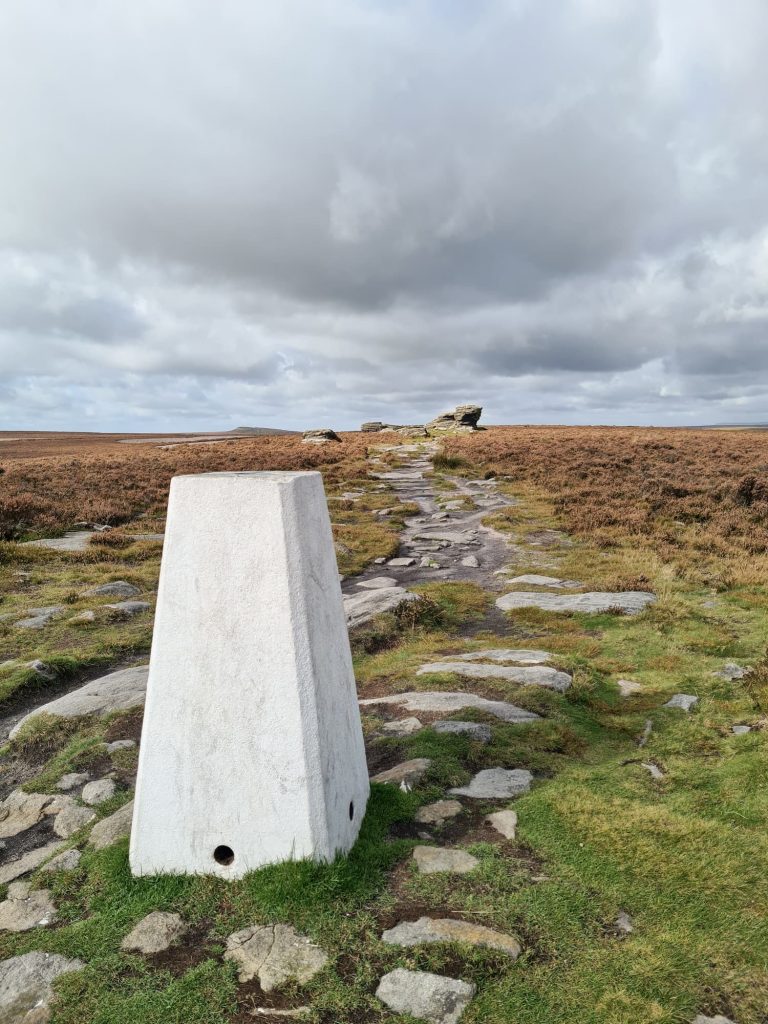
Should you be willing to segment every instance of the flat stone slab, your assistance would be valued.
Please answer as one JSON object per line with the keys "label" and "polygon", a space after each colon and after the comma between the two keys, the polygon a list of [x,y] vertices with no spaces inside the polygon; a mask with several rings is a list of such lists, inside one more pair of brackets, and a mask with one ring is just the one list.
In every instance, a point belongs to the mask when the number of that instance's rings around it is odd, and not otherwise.
{"label": "flat stone slab", "polygon": [[79,865],[81,858],[81,852],[76,849],[70,849],[64,851],[45,864],[41,869],[46,872],[67,871],[76,869]]}
{"label": "flat stone slab", "polygon": [[56,799],[68,801],[56,815],[53,827],[54,832],[63,839],[69,838],[95,819],[95,812],[89,808],[80,806],[70,797],[63,796]]}
{"label": "flat stone slab", "polygon": [[239,982],[244,983],[257,978],[264,992],[269,992],[289,981],[295,981],[302,985],[311,980],[327,963],[327,954],[307,937],[300,934],[292,927],[284,924],[253,926],[232,934],[227,940],[224,958],[234,962],[239,968]]}
{"label": "flat stone slab", "polygon": [[397,968],[382,977],[376,992],[376,997],[395,1013],[408,1015],[431,1024],[457,1024],[475,994],[476,986],[463,981],[425,972],[410,971],[402,968]]}
{"label": "flat stone slab", "polygon": [[81,795],[82,801],[90,806],[97,806],[112,798],[115,795],[116,787],[114,780],[110,778],[104,778],[89,783],[84,786]]}
{"label": "flat stone slab", "polygon": [[415,674],[420,675],[442,673],[453,673],[469,678],[499,678],[522,685],[533,685],[564,692],[572,685],[572,678],[568,674],[546,666],[519,666],[460,661],[445,661],[420,666]]}
{"label": "flat stone slab", "polygon": [[490,742],[492,735],[491,725],[483,723],[478,723],[453,720],[438,720],[431,725],[434,731],[440,734],[465,735],[476,741],[484,744]]}
{"label": "flat stone slab", "polygon": [[390,588],[398,586],[398,582],[394,577],[380,576],[364,581],[358,582],[356,586],[367,589],[377,590]]}
{"label": "flat stone slab", "polygon": [[117,671],[92,681],[80,688],[36,709],[23,718],[11,731],[10,738],[14,738],[25,724],[42,714],[68,718],[91,714],[103,716],[115,711],[125,710],[144,704],[148,672],[148,666],[138,666]]}
{"label": "flat stone slab", "polygon": [[397,586],[378,590],[367,590],[362,593],[344,596],[343,603],[348,628],[352,629],[364,624],[377,615],[392,611],[404,602],[418,600],[418,595],[411,592],[402,587]]}
{"label": "flat stone slab", "polygon": [[453,788],[448,791],[452,794],[458,796],[464,796],[476,799],[507,799],[527,793],[533,780],[533,776],[528,770],[520,769],[511,769],[496,768],[482,770],[476,774],[467,786]]}
{"label": "flat stone slab", "polygon": [[699,700],[698,696],[687,694],[679,693],[674,696],[662,706],[665,707],[679,709],[688,712]]}
{"label": "flat stone slab", "polygon": [[743,735],[751,732],[752,728],[750,725],[733,725],[731,728],[732,733],[735,735]]}
{"label": "flat stone slab", "polygon": [[386,563],[390,566],[399,567],[406,567],[413,566],[416,562],[415,557],[407,556],[400,556],[391,559]]}
{"label": "flat stone slab", "polygon": [[108,604],[104,606],[115,614],[123,618],[129,618],[148,610],[152,607],[149,602],[130,600],[125,601]]}
{"label": "flat stone slab", "polygon": [[52,985],[55,979],[62,975],[83,969],[84,965],[80,960],[67,958],[61,955],[39,951],[34,951],[0,962],[0,1020],[5,1024],[45,1024],[49,1019],[49,1009],[54,995]]}
{"label": "flat stone slab", "polygon": [[25,546],[45,548],[57,551],[84,551],[88,546],[91,539],[95,534],[91,531],[69,531],[63,537],[57,538],[47,538],[25,542],[20,546]]}
{"label": "flat stone slab", "polygon": [[382,727],[382,731],[389,735],[398,736],[407,736],[423,729],[423,724],[417,717],[410,717],[386,723]]}
{"label": "flat stone slab", "polygon": [[507,580],[509,583],[516,584],[540,586],[546,587],[568,589],[576,588],[582,586],[581,582],[573,580],[562,579],[546,575],[534,574],[524,574]]}
{"label": "flat stone slab", "polygon": [[486,817],[486,821],[498,832],[505,838],[509,840],[515,839],[518,818],[515,810],[507,809],[490,814]]}
{"label": "flat stone slab", "polygon": [[473,543],[476,539],[476,531],[437,531],[431,530],[420,532],[414,535],[414,539],[428,541],[443,541],[449,544],[455,544],[459,545]]}
{"label": "flat stone slab", "polygon": [[41,820],[53,798],[49,795],[32,793],[26,793],[21,790],[13,790],[0,805],[0,839],[16,836]]}
{"label": "flat stone slab", "polygon": [[0,904],[0,931],[21,932],[48,925],[56,920],[56,910],[51,900],[51,894],[47,889],[31,890],[28,883],[15,881],[9,885],[7,899]]}
{"label": "flat stone slab", "polygon": [[54,841],[36,849],[29,851],[19,858],[0,867],[0,884],[6,884],[36,869],[64,844]]}
{"label": "flat stone slab", "polygon": [[400,923],[393,928],[383,932],[382,941],[387,944],[405,947],[411,947],[423,944],[452,942],[465,943],[473,946],[498,950],[508,955],[512,960],[516,960],[521,952],[521,947],[516,938],[483,926],[451,919],[433,919],[429,917],[422,917],[416,921]]}
{"label": "flat stone slab", "polygon": [[162,912],[152,912],[136,924],[121,943],[121,949],[129,951],[135,951],[147,954],[152,954],[164,951],[185,934],[188,929],[180,915],[176,913]]}
{"label": "flat stone slab", "polygon": [[14,623],[15,628],[34,629],[42,629],[49,623],[54,616],[64,611],[64,606],[48,606],[37,608],[29,609],[28,616]]}
{"label": "flat stone slab", "polygon": [[479,865],[479,861],[475,857],[463,850],[426,846],[417,846],[412,853],[420,874],[428,874],[444,872],[449,873],[463,874],[471,872]]}
{"label": "flat stone slab", "polygon": [[127,598],[138,596],[141,593],[139,588],[125,581],[115,581],[89,588],[82,593],[81,597],[94,597],[107,596]]}
{"label": "flat stone slab", "polygon": [[384,697],[364,699],[359,702],[361,706],[372,706],[380,704],[398,704],[405,710],[412,712],[434,712],[446,714],[470,708],[485,712],[503,721],[516,724],[537,720],[541,717],[535,713],[524,710],[508,702],[490,700],[467,692],[412,691]]}
{"label": "flat stone slab", "polygon": [[552,653],[540,650],[520,649],[503,649],[490,649],[449,656],[446,660],[471,662],[478,661],[486,661],[502,663],[537,664],[543,664],[552,659]]}
{"label": "flat stone slab", "polygon": [[655,595],[645,592],[592,592],[570,595],[520,591],[503,595],[496,600],[496,606],[505,611],[524,608],[536,608],[546,611],[568,613],[602,613],[617,610],[629,615],[638,614],[656,600]]}
{"label": "flat stone slab", "polygon": [[635,681],[622,679],[618,679],[616,683],[622,697],[628,697],[638,692],[641,692],[643,688],[641,684]]}
{"label": "flat stone slab", "polygon": [[110,816],[96,823],[90,833],[89,842],[96,850],[104,849],[130,834],[131,830],[133,813],[133,799]]}
{"label": "flat stone slab", "polygon": [[371,778],[372,782],[396,784],[409,787],[418,783],[431,765],[431,759],[425,758],[416,758],[401,763],[392,768],[379,773]]}
{"label": "flat stone slab", "polygon": [[415,814],[415,820],[421,824],[441,824],[445,821],[456,816],[463,811],[463,805],[458,800],[441,800],[430,804],[424,805],[418,808]]}

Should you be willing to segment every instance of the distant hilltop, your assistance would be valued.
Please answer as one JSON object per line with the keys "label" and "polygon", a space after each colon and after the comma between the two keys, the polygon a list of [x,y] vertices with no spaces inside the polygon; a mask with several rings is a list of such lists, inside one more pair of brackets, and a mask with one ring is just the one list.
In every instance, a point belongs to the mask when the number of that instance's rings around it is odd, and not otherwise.
{"label": "distant hilltop", "polygon": [[225,432],[231,435],[285,435],[298,433],[298,431],[285,429],[262,427],[240,426]]}

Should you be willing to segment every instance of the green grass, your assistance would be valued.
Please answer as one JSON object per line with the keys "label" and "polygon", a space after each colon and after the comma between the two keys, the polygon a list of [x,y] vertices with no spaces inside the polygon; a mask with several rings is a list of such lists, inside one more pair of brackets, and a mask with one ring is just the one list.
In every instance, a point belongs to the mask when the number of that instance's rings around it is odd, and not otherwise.
{"label": "green grass", "polygon": [[[211,878],[131,878],[125,842],[102,852],[85,852],[77,872],[37,877],[52,888],[62,923],[56,928],[0,937],[1,956],[40,948],[82,957],[87,970],[61,979],[54,1024],[220,1024],[252,1019],[232,968],[221,958],[226,935],[247,925],[286,920],[324,946],[331,961],[306,989],[286,989],[296,1004],[312,1004],[311,1024],[407,1023],[385,1011],[373,995],[380,976],[397,966],[459,976],[479,986],[461,1024],[685,1024],[698,1013],[723,1014],[742,1024],[764,1024],[768,1015],[768,744],[763,728],[743,736],[731,735],[732,723],[764,724],[768,703],[766,652],[768,594],[756,586],[709,591],[629,542],[604,549],[581,542],[555,549],[525,548],[525,537],[541,529],[565,529],[541,495],[529,495],[524,503],[489,519],[517,537],[509,559],[518,572],[531,571],[531,553],[553,560],[553,574],[581,579],[592,588],[612,589],[644,579],[659,595],[658,603],[641,616],[554,616],[528,609],[509,614],[511,635],[464,636],[464,624],[482,622],[493,596],[470,584],[440,583],[417,588],[428,599],[418,616],[384,616],[355,647],[355,668],[362,695],[420,689],[466,689],[518,703],[543,717],[525,726],[510,726],[471,710],[454,717],[492,723],[494,739],[487,745],[426,729],[405,739],[376,737],[381,713],[369,707],[363,720],[370,748],[395,760],[428,756],[432,767],[414,793],[375,785],[362,833],[350,856],[329,865],[283,863],[229,884]],[[414,810],[485,767],[528,767],[537,777],[531,793],[513,802],[519,817],[517,840],[502,843],[482,828],[483,815],[499,804],[473,806],[432,840],[466,848],[481,860],[477,871],[465,876],[418,876],[411,861]],[[573,673],[574,685],[564,694],[493,680],[414,674],[426,660],[489,646],[535,646],[552,650],[556,666]],[[422,915],[427,907],[439,916],[459,916],[518,935],[525,951],[515,965],[492,951],[445,945],[400,949],[381,944],[382,922]],[[155,909],[178,911],[197,931],[197,956],[180,972],[120,951],[120,940],[141,917]],[[110,720],[40,729],[25,742],[49,747],[46,762],[26,788],[48,791],[60,774],[88,764],[110,726]],[[355,565],[398,529],[400,510],[384,525],[372,518],[375,507],[388,507],[392,495],[367,489],[364,503],[333,512]],[[128,624],[99,623],[90,640],[59,632],[29,638],[25,656],[95,657],[113,645],[140,643]],[[78,573],[101,579],[117,570],[113,554],[85,564],[47,559],[28,564],[40,593],[62,593]],[[730,682],[712,675],[729,659],[759,666],[752,678]],[[680,690],[701,698],[690,715],[660,706]],[[620,938],[611,926],[620,909],[631,915],[636,931]],[[622,700],[614,683],[622,677],[642,682],[643,692]],[[157,563],[121,563],[148,583]],[[666,774],[655,782],[639,761],[656,763]],[[647,719],[654,725],[646,747],[635,745]]]}

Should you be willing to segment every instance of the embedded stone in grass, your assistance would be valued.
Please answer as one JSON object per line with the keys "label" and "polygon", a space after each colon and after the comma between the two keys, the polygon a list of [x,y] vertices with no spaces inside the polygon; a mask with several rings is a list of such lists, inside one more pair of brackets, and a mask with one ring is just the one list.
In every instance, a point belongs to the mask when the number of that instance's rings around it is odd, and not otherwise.
{"label": "embedded stone in grass", "polygon": [[736,663],[731,662],[724,665],[722,669],[713,673],[713,675],[730,681],[741,679],[748,675],[748,670]]}
{"label": "embedded stone in grass", "polygon": [[0,838],[7,838],[15,836],[36,824],[43,816],[46,809],[53,799],[50,795],[32,793],[28,794],[18,789],[11,792],[0,805]]}
{"label": "embedded stone in grass", "polygon": [[463,810],[462,804],[456,800],[441,800],[430,804],[424,805],[418,808],[415,814],[415,820],[421,824],[442,824],[447,820],[456,816]]}
{"label": "embedded stone in grass", "polygon": [[410,717],[386,723],[382,726],[382,731],[395,736],[405,736],[410,735],[422,729],[424,724],[417,718],[411,717]]}
{"label": "embedded stone in grass", "polygon": [[552,659],[553,655],[549,652],[540,650],[520,649],[499,649],[495,648],[477,651],[456,655],[450,655],[450,660],[474,662],[474,661],[509,662],[524,664],[542,664]]}
{"label": "embedded stone in grass", "polygon": [[451,919],[433,919],[429,917],[421,917],[417,921],[400,923],[382,934],[382,941],[387,944],[408,947],[429,943],[450,942],[466,943],[473,946],[497,950],[506,954],[513,960],[517,959],[521,952],[521,946],[515,938],[484,926]]}
{"label": "embedded stone in grass", "polygon": [[484,744],[490,742],[492,735],[491,726],[486,724],[470,722],[447,720],[441,720],[433,723],[432,727],[434,731],[440,734],[449,734],[466,735],[476,741]]}
{"label": "embedded stone in grass", "polygon": [[367,622],[377,615],[394,610],[405,602],[420,600],[418,595],[398,586],[377,590],[368,590],[358,594],[344,596],[343,602],[347,625],[350,630]]}
{"label": "embedded stone in grass", "polygon": [[84,788],[81,795],[83,802],[91,806],[96,806],[110,799],[114,795],[116,788],[114,780],[110,778],[104,778],[88,783]]}
{"label": "embedded stone in grass", "polygon": [[257,979],[265,993],[289,981],[295,981],[302,985],[311,980],[327,963],[328,957],[323,949],[288,925],[279,924],[262,926],[257,924],[228,936],[224,958],[233,961],[239,968],[238,979],[242,983]]}
{"label": "embedded stone in grass", "polygon": [[148,666],[144,665],[120,670],[98,678],[71,692],[34,710],[24,717],[11,731],[9,738],[13,739],[26,724],[40,715],[48,715],[67,718],[91,714],[103,716],[115,711],[125,710],[144,704],[147,684]]}
{"label": "embedded stone in grass", "polygon": [[394,577],[380,576],[357,583],[356,586],[367,589],[375,590],[395,587],[399,584]]}
{"label": "embedded stone in grass", "polygon": [[420,874],[429,874],[442,872],[464,874],[472,871],[479,865],[479,861],[475,857],[463,850],[451,849],[441,847],[417,846],[412,853]]}
{"label": "embedded stone in grass", "polygon": [[488,664],[460,661],[456,660],[421,665],[415,674],[420,675],[442,673],[453,673],[469,678],[498,678],[523,685],[533,685],[564,692],[572,685],[571,675],[546,666],[531,666]]}
{"label": "embedded stone in grass", "polygon": [[0,1018],[4,1024],[45,1024],[49,1019],[50,1007],[53,997],[52,982],[61,975],[82,969],[84,965],[80,960],[67,958],[61,955],[39,951],[33,951],[0,962]]}
{"label": "embedded stone in grass", "polygon": [[94,825],[89,838],[89,842],[97,851],[109,846],[126,836],[130,835],[133,812],[133,800],[108,817],[103,819]]}
{"label": "embedded stone in grass", "polygon": [[616,683],[622,697],[628,697],[635,693],[642,691],[642,685],[639,683],[631,680],[619,679]]}
{"label": "embedded stone in grass", "polygon": [[86,610],[66,620],[70,623],[88,623],[96,621],[96,615],[94,611],[90,610]]}
{"label": "embedded stone in grass", "polygon": [[408,567],[414,565],[416,562],[416,558],[409,556],[401,556],[390,559],[387,564],[394,567]]}
{"label": "embedded stone in grass", "polygon": [[732,1020],[722,1015],[708,1016],[699,1013],[693,1020],[692,1024],[735,1024]]}
{"label": "embedded stone in grass", "polygon": [[679,709],[688,712],[699,700],[698,696],[687,694],[679,693],[675,695],[662,706],[665,707]]}
{"label": "embedded stone in grass", "polygon": [[43,629],[57,613],[64,611],[64,606],[48,606],[44,607],[30,609],[27,617],[17,621],[14,624],[16,628],[31,629]]}
{"label": "embedded stone in grass", "polygon": [[[54,833],[64,839],[70,837],[95,819],[95,812],[89,808],[80,806],[73,801],[65,805],[55,816],[53,827]],[[59,800],[71,800],[71,798],[59,797]]]}
{"label": "embedded stone in grass", "polygon": [[150,609],[151,605],[147,602],[130,600],[105,605],[105,607],[121,618],[129,618],[141,613]]}
{"label": "embedded stone in grass", "polygon": [[516,829],[518,818],[517,814],[514,810],[506,809],[491,814],[486,817],[486,821],[498,832],[508,840],[515,840]]}
{"label": "embedded stone in grass", "polygon": [[658,766],[650,762],[642,762],[641,765],[646,771],[648,771],[652,778],[656,780],[660,780],[664,778],[664,774]]}
{"label": "embedded stone in grass", "polygon": [[526,711],[508,702],[489,700],[471,693],[458,691],[453,692],[433,691],[411,691],[377,698],[370,698],[359,701],[361,706],[371,706],[392,703],[400,705],[405,710],[413,712],[433,712],[445,714],[455,712],[467,708],[473,708],[487,713],[503,721],[516,724],[537,720],[541,717],[533,712]]}
{"label": "embedded stone in grass", "polygon": [[580,581],[557,578],[545,575],[533,574],[525,574],[510,579],[509,582],[513,584],[518,584],[542,586],[555,588],[570,589],[579,587],[583,585]]}
{"label": "embedded stone in grass", "polygon": [[127,598],[138,596],[141,592],[139,588],[125,581],[116,581],[92,587],[82,592],[81,597],[90,597],[107,596]]}
{"label": "embedded stone in grass", "polygon": [[741,735],[749,733],[752,731],[752,727],[748,725],[733,725],[731,728],[732,733],[736,735]]}
{"label": "embedded stone in grass", "polygon": [[137,746],[136,741],[129,739],[124,739],[122,740],[117,740],[106,744],[106,751],[109,755],[121,750],[132,749]]}
{"label": "embedded stone in grass", "polygon": [[48,890],[42,889],[32,891],[29,884],[24,882],[12,882],[9,886],[6,900],[0,903],[0,931],[21,932],[48,925],[54,921],[57,915]]}
{"label": "embedded stone in grass", "polygon": [[43,866],[41,870],[48,872],[67,871],[76,869],[79,865],[81,858],[81,852],[76,849],[70,849],[64,851]]}
{"label": "embedded stone in grass", "polygon": [[650,593],[637,591],[619,592],[592,592],[570,595],[520,591],[500,596],[495,603],[500,609],[506,611],[524,608],[537,608],[544,611],[571,613],[585,613],[594,614],[618,611],[628,615],[640,614],[650,604],[656,601],[656,596]]}
{"label": "embedded stone in grass", "polygon": [[467,786],[453,788],[448,791],[452,794],[458,796],[465,796],[475,799],[506,799],[527,793],[533,780],[532,772],[522,769],[511,769],[495,768],[482,770],[476,774]]}
{"label": "embedded stone in grass", "polygon": [[0,867],[0,884],[6,884],[36,869],[49,857],[64,844],[55,841],[43,846],[29,851],[19,858]]}
{"label": "embedded stone in grass", "polygon": [[614,926],[619,933],[626,934],[631,934],[634,930],[634,925],[630,916],[624,911],[620,911],[614,923]]}
{"label": "embedded stone in grass", "polygon": [[424,775],[432,763],[431,759],[425,758],[416,758],[401,763],[392,768],[379,773],[371,778],[372,782],[396,784],[401,786],[410,787],[418,783]]}
{"label": "embedded stone in grass", "polygon": [[67,773],[59,779],[56,784],[56,788],[61,791],[69,791],[83,785],[88,782],[89,777],[87,773]]}
{"label": "embedded stone in grass", "polygon": [[167,949],[189,930],[179,914],[159,911],[154,911],[139,921],[122,941],[120,948],[127,951],[136,951],[147,954],[151,954],[161,952]]}
{"label": "embedded stone in grass", "polygon": [[395,1013],[408,1015],[432,1024],[457,1024],[476,992],[476,985],[463,981],[422,971],[411,971],[401,968],[397,968],[382,977],[376,991],[376,997]]}

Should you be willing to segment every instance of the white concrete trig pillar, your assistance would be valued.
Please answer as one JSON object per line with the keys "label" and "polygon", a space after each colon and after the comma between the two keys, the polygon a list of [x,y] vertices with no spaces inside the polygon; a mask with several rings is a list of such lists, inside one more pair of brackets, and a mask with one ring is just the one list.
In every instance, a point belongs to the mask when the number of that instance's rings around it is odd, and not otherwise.
{"label": "white concrete trig pillar", "polygon": [[177,477],[172,480],[161,569],[130,848],[130,865],[135,876],[160,873],[214,874],[230,879],[267,864],[300,857],[327,861],[354,845],[366,807],[369,783],[350,651],[329,516],[319,472],[227,472]]}

